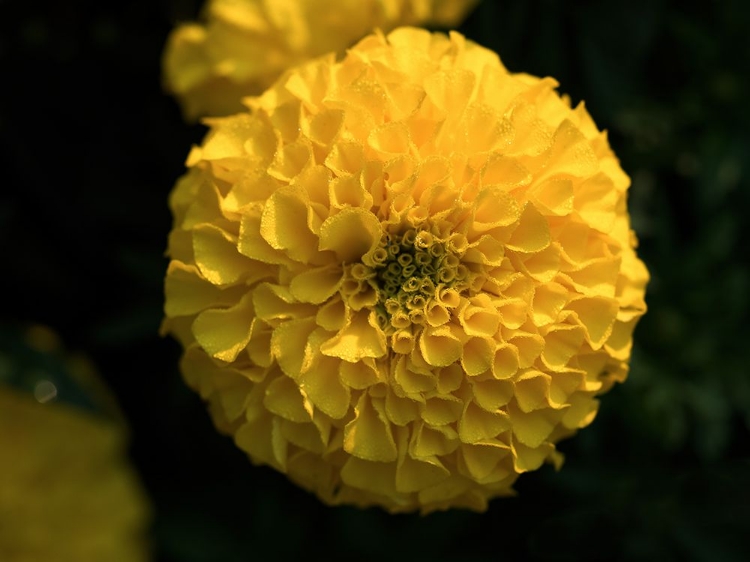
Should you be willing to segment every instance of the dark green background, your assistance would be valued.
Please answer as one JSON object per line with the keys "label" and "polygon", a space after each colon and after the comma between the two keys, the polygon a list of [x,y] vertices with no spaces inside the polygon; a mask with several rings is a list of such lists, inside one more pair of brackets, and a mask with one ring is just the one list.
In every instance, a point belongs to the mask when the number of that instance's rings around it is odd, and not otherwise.
{"label": "dark green background", "polygon": [[509,69],[556,77],[575,103],[583,98],[599,126],[609,130],[612,145],[633,180],[630,206],[642,256],[652,273],[647,298],[650,310],[638,327],[630,379],[604,397],[598,421],[559,447],[568,457],[559,474],[548,467],[518,480],[519,497],[493,501],[487,513],[450,512],[421,517],[325,506],[270,469],[253,467],[229,439],[216,433],[200,400],[182,384],[177,370],[178,344],[156,335],[161,317],[165,241],[172,221],[165,202],[191,144],[200,141],[205,129],[183,124],[175,102],[161,92],[159,55],[173,23],[195,17],[199,3],[185,0],[87,3],[71,0],[44,7],[36,3],[0,1],[0,257],[2,265],[2,354],[10,362],[37,361],[24,350],[19,335],[28,323],[43,323],[57,330],[69,349],[88,353],[117,394],[133,431],[132,456],[156,508],[152,536],[157,561],[197,562],[294,559],[415,560],[637,560],[742,561],[750,559],[750,360],[748,234],[750,151],[750,17],[743,1],[485,1],[460,29],[470,38],[497,51]]}

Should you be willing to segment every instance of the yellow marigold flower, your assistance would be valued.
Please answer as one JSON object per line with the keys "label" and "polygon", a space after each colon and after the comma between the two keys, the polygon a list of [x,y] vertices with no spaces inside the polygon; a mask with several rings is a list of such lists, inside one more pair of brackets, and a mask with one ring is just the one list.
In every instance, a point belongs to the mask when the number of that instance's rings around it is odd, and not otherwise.
{"label": "yellow marigold flower", "polygon": [[169,201],[176,220],[169,241],[164,330],[175,335],[185,348],[181,366],[186,381],[208,401],[214,419],[256,463],[271,465],[330,504],[379,505],[393,512],[443,509],[454,506],[483,510],[491,497],[509,495],[518,474],[538,468],[545,460],[560,464],[554,443],[593,421],[598,405],[596,397],[626,377],[634,325],[645,310],[646,269],[636,256],[625,199],[630,180],[582,105],[574,109],[555,92],[556,81],[507,72],[496,55],[453,32],[448,36],[402,27],[385,36],[378,33],[365,38],[338,63],[332,54],[289,71],[261,96],[247,100],[249,111],[211,121],[208,136],[188,157],[189,172],[178,181]]}
{"label": "yellow marigold flower", "polygon": [[261,93],[289,67],[329,52],[341,52],[376,28],[388,31],[400,25],[418,25],[433,24],[446,27],[456,27],[478,0],[321,0],[208,0],[203,13],[204,23],[191,23],[178,26],[169,37],[164,53],[163,64],[166,88],[177,96],[186,118],[192,120],[204,116],[224,116],[243,110],[240,98]]}
{"label": "yellow marigold flower", "polygon": [[[33,396],[0,381],[0,544],[0,559],[4,562],[32,562],[45,561],[66,562],[144,562],[150,559],[144,533],[151,514],[148,502],[135,472],[126,460],[127,432],[108,391],[90,370],[88,363],[80,357],[65,357],[65,367],[74,381],[97,405],[110,410],[110,418],[94,414],[57,401],[58,388],[41,371],[21,372],[20,377],[37,379],[33,386]],[[57,350],[58,342],[55,335],[44,327],[33,327],[28,334],[30,348],[46,353]],[[14,368],[9,358],[0,355],[4,368],[0,380]]]}

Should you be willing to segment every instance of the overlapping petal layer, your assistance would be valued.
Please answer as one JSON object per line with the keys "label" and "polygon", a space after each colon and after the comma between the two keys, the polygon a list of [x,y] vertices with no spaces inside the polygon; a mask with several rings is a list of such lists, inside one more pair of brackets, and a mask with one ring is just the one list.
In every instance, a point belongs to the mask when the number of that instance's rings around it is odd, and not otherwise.
{"label": "overlapping petal layer", "polygon": [[227,116],[242,109],[240,101],[245,96],[259,94],[289,67],[329,52],[341,52],[376,28],[388,31],[400,25],[420,25],[433,24],[446,27],[456,27],[478,0],[337,0],[334,4],[328,0],[208,0],[204,9],[204,23],[181,24],[171,33],[165,49],[163,64],[166,88],[178,97],[186,117],[191,120],[204,116]]}
{"label": "overlapping petal layer", "polygon": [[330,504],[379,505],[393,512],[464,507],[481,511],[492,497],[508,495],[517,476],[546,462],[561,463],[554,443],[593,421],[601,394],[626,377],[633,329],[645,309],[646,269],[636,256],[626,205],[628,178],[582,104],[574,109],[555,92],[556,81],[508,73],[495,54],[453,33],[447,36],[409,27],[366,37],[338,63],[332,54],[290,71],[238,115],[212,120],[209,135],[188,157],[189,172],[178,182],[170,200],[176,223],[170,237],[164,332],[171,332],[186,347],[182,367],[186,381],[208,401],[215,420],[255,462],[273,466]]}

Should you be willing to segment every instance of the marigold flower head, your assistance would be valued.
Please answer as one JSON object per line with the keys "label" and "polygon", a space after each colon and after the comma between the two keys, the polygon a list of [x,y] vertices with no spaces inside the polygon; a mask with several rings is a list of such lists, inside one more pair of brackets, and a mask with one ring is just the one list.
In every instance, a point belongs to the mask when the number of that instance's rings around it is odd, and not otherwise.
{"label": "marigold flower head", "polygon": [[192,120],[204,116],[224,116],[243,110],[240,98],[261,93],[289,67],[329,52],[341,52],[376,28],[388,31],[400,25],[420,25],[433,24],[446,27],[457,26],[478,0],[336,0],[335,6],[328,0],[208,0],[204,10],[204,23],[189,23],[178,26],[170,35],[164,52],[163,63],[166,88],[177,96],[186,118]]}
{"label": "marigold flower head", "polygon": [[483,510],[490,498],[511,494],[515,478],[547,461],[561,463],[554,443],[592,422],[598,407],[597,397],[626,376],[634,325],[645,310],[646,269],[636,256],[625,200],[629,180],[582,104],[574,109],[555,92],[556,81],[507,72],[496,55],[453,32],[448,36],[402,27],[385,36],[379,32],[362,40],[339,62],[332,54],[289,71],[261,96],[246,100],[250,111],[210,121],[211,131],[187,159],[188,173],[178,181],[170,200],[176,222],[170,235],[164,328],[185,346],[181,367],[186,381],[208,401],[214,419],[256,463],[271,465],[330,504],[379,505],[393,512],[443,509],[454,506]]}

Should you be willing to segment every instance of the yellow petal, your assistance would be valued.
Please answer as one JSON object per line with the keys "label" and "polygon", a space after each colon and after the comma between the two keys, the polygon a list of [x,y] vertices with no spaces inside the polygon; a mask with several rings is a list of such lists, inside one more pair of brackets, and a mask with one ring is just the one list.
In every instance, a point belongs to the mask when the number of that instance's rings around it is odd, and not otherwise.
{"label": "yellow petal", "polygon": [[231,422],[236,420],[245,413],[246,408],[251,400],[251,394],[254,386],[247,378],[236,372],[230,375],[231,371],[227,371],[222,375],[227,375],[232,379],[232,383],[222,383],[221,388],[222,392],[219,396],[219,401],[223,409],[224,415],[227,421]]}
{"label": "yellow petal", "polygon": [[193,230],[193,248],[196,264],[204,278],[216,285],[227,285],[238,281],[243,275],[251,270],[253,262],[238,252],[236,238],[216,226],[209,224],[198,225]]}
{"label": "yellow petal", "polygon": [[525,413],[511,401],[507,406],[513,433],[517,438],[519,442],[531,448],[535,448],[541,445],[547,439],[554,428],[555,424],[552,417],[547,410],[537,410],[529,413]]}
{"label": "yellow petal", "polygon": [[344,417],[350,408],[350,391],[341,381],[339,370],[340,361],[332,358],[320,356],[319,360],[301,375],[298,380],[301,388],[314,406],[332,418],[337,419]]}
{"label": "yellow petal", "polygon": [[440,109],[459,117],[470,101],[476,78],[475,74],[469,71],[460,69],[448,70],[432,74],[425,81],[425,91],[432,102]]}
{"label": "yellow petal", "polygon": [[545,373],[538,371],[528,371],[521,376],[515,383],[515,395],[516,401],[521,411],[527,413],[548,406],[548,399],[551,377]]}
{"label": "yellow petal", "polygon": [[364,157],[362,144],[358,142],[350,142],[338,141],[333,147],[325,161],[325,165],[338,176],[344,176],[359,173],[362,169],[364,165]]}
{"label": "yellow petal", "polygon": [[583,428],[590,424],[594,419],[598,411],[599,401],[588,394],[578,393],[570,397],[570,406],[566,411],[562,419],[564,426],[571,429]]}
{"label": "yellow petal", "polygon": [[465,493],[472,485],[471,479],[455,474],[450,474],[452,475],[435,485],[419,491],[418,496],[420,501],[424,504],[433,504],[443,502],[449,502]]}
{"label": "yellow petal", "polygon": [[281,323],[274,331],[271,340],[271,351],[284,373],[293,378],[298,378],[301,373],[304,356],[304,351],[310,336],[316,327],[314,319],[308,318],[302,318]]}
{"label": "yellow petal", "polygon": [[564,287],[557,283],[548,283],[536,287],[531,308],[534,322],[538,326],[542,326],[556,321],[561,311],[569,299],[568,292]]}
{"label": "yellow petal", "polygon": [[165,282],[165,313],[167,317],[186,316],[192,315],[212,306],[224,307],[236,302],[247,289],[243,287],[222,290],[205,280],[196,267],[174,260],[169,265]]}
{"label": "yellow petal", "polygon": [[487,295],[480,295],[472,299],[471,304],[463,308],[459,311],[458,318],[467,335],[482,337],[492,337],[496,334],[500,321],[498,314]]}
{"label": "yellow petal", "polygon": [[519,365],[519,353],[517,347],[505,344],[500,344],[496,348],[492,365],[492,373],[495,378],[501,380],[510,378],[518,371]]}
{"label": "yellow petal", "polygon": [[568,362],[580,349],[585,336],[584,332],[580,327],[562,324],[555,326],[545,335],[545,348],[541,355],[542,360],[546,366],[553,370],[559,370],[565,366]]}
{"label": "yellow petal", "polygon": [[384,413],[376,410],[370,398],[365,392],[360,398],[355,409],[355,418],[345,426],[344,449],[349,453],[358,458],[371,461],[386,462],[395,461],[397,457],[397,450],[390,425]]}
{"label": "yellow petal", "polygon": [[317,252],[318,238],[307,228],[309,203],[305,192],[297,188],[287,187],[278,190],[271,196],[265,206],[261,219],[260,233],[264,240],[273,248],[285,250],[290,258],[306,263],[310,263]]}
{"label": "yellow petal", "polygon": [[481,407],[490,412],[496,412],[500,407],[505,406],[514,395],[514,386],[511,382],[503,380],[494,380],[490,379],[482,381],[472,381],[472,389],[475,402]]}
{"label": "yellow petal", "polygon": [[527,203],[522,212],[517,226],[507,244],[507,247],[514,250],[527,253],[540,251],[547,247],[550,242],[550,234],[548,222],[532,203]]}
{"label": "yellow petal", "polygon": [[209,309],[198,315],[193,324],[193,332],[198,342],[206,351],[211,356],[227,362],[232,362],[250,341],[251,321],[253,315],[252,294],[248,293],[233,307],[225,309]]}
{"label": "yellow petal", "polygon": [[412,149],[409,131],[404,124],[395,122],[386,124],[372,131],[369,136],[367,145],[384,158],[392,157],[401,154],[408,154]]}
{"label": "yellow petal", "polygon": [[273,416],[268,413],[244,424],[234,433],[234,441],[237,446],[259,462],[262,462],[274,467],[278,470],[282,468],[277,460],[273,450],[272,435],[272,422]]}
{"label": "yellow petal", "polygon": [[617,320],[613,326],[613,330],[605,344],[606,350],[613,358],[624,361],[629,359],[633,341],[632,336],[636,321],[632,320],[625,322]]}
{"label": "yellow petal", "polygon": [[546,249],[530,254],[517,254],[513,256],[515,263],[519,263],[518,268],[535,280],[541,283],[546,283],[553,280],[560,270],[561,259],[559,246],[556,242],[552,242]]}
{"label": "yellow petal", "polygon": [[332,109],[330,110],[325,110],[317,114],[310,120],[308,130],[304,132],[315,143],[326,146],[333,143],[342,127],[344,119],[344,113],[340,110]]}
{"label": "yellow petal", "polygon": [[610,298],[615,296],[616,284],[620,268],[619,259],[608,257],[598,259],[591,260],[585,265],[574,270],[566,272],[568,278],[573,285],[583,294],[593,296],[601,296]]}
{"label": "yellow petal", "polygon": [[473,444],[462,444],[461,448],[462,458],[471,476],[478,481],[483,481],[495,471],[499,462],[504,458],[511,454],[511,449],[508,445],[496,441],[492,442]]}
{"label": "yellow petal", "polygon": [[[493,154],[482,170],[482,181],[484,186],[496,186],[506,192],[513,188],[526,185],[530,182],[532,177],[529,171],[516,159],[503,155]],[[507,216],[507,212],[504,208],[499,211]]]}
{"label": "yellow petal", "polygon": [[312,316],[315,312],[315,307],[308,304],[297,302],[289,289],[285,286],[265,282],[258,285],[254,292],[252,293],[255,313],[259,318],[271,324],[275,325],[278,321],[282,320],[302,318]]}
{"label": "yellow petal", "polygon": [[381,234],[380,221],[372,213],[360,208],[345,208],[340,212],[324,221],[320,230],[320,250],[333,250],[341,263],[349,263],[358,261],[361,257],[375,248],[380,240]]}
{"label": "yellow petal", "polygon": [[504,259],[506,245],[499,239],[492,235],[483,235],[478,239],[470,244],[462,260],[467,263],[479,263],[489,265],[500,265]]}
{"label": "yellow petal", "polygon": [[[547,156],[546,168],[549,174],[571,175],[577,177],[587,177],[595,173],[598,168],[598,160],[590,144],[579,130],[571,121],[566,119],[560,125],[555,132],[552,145]],[[542,174],[538,181],[544,178],[548,174]]]}
{"label": "yellow petal", "polygon": [[610,232],[614,223],[616,211],[615,207],[618,199],[618,194],[614,187],[612,180],[606,174],[600,173],[588,179],[575,189],[574,206],[584,221],[592,227],[602,232]]}
{"label": "yellow petal", "polygon": [[374,315],[363,309],[353,315],[350,322],[333,337],[321,346],[321,352],[326,355],[337,357],[350,362],[355,362],[367,357],[377,358],[382,356],[387,352],[386,339],[381,329],[377,325]]}
{"label": "yellow petal", "polygon": [[520,210],[516,201],[498,186],[488,186],[481,190],[474,201],[471,226],[472,232],[482,232],[503,226],[508,226],[516,222],[520,216]]}
{"label": "yellow petal", "polygon": [[506,413],[501,410],[494,412],[488,412],[477,405],[472,401],[468,401],[465,406],[464,411],[458,425],[458,431],[461,441],[465,443],[474,443],[485,440],[495,438],[501,433],[510,429],[511,424]]}
{"label": "yellow petal", "polygon": [[402,426],[410,423],[418,419],[420,415],[418,403],[409,398],[398,396],[389,388],[386,394],[385,405],[386,415],[391,422],[397,425]]}
{"label": "yellow petal", "polygon": [[463,406],[459,399],[450,395],[437,395],[426,400],[422,409],[421,414],[422,419],[431,426],[441,426],[455,422],[461,417]]}
{"label": "yellow petal", "polygon": [[562,178],[552,178],[534,188],[531,193],[535,201],[539,206],[550,214],[558,216],[564,216],[568,214],[573,210],[574,192],[573,183],[570,179]]}
{"label": "yellow petal", "polygon": [[[281,424],[281,434],[286,441],[316,455],[308,460],[308,466],[303,470],[310,471],[310,464],[315,464],[314,457],[318,458],[325,453],[326,444],[321,437],[321,435],[316,426],[310,423],[297,423],[284,419]],[[291,466],[293,457],[290,457],[287,462]],[[317,482],[317,485],[326,485],[322,482]],[[329,475],[331,471],[323,471]],[[289,472],[293,472],[290,467]],[[301,469],[300,465],[297,469]]]}
{"label": "yellow petal", "polygon": [[466,342],[463,347],[461,359],[461,364],[468,376],[473,376],[478,375],[487,371],[491,368],[495,355],[496,344],[493,339],[481,337],[473,337]]}
{"label": "yellow petal", "polygon": [[238,251],[245,256],[269,264],[287,264],[292,262],[280,249],[272,247],[261,235],[261,210],[256,213],[247,210],[241,219],[240,230],[237,246]]}
{"label": "yellow petal", "polygon": [[349,316],[350,312],[340,297],[334,297],[320,307],[316,315],[316,323],[323,328],[329,331],[337,332],[343,328],[349,320]]}
{"label": "yellow petal", "polygon": [[308,141],[302,140],[297,141],[284,145],[282,149],[277,151],[274,160],[268,170],[269,175],[281,181],[288,182],[300,174],[312,163],[313,159],[312,150]]}
{"label": "yellow petal", "polygon": [[433,427],[421,421],[415,423],[409,447],[409,453],[415,458],[431,458],[435,456],[444,457],[451,454],[459,447],[460,443],[458,435],[452,424],[448,425]]}
{"label": "yellow petal", "polygon": [[292,279],[289,287],[292,295],[299,301],[316,304],[322,303],[329,299],[340,287],[343,279],[343,273],[339,267],[323,266],[324,267],[310,269],[299,274]]}
{"label": "yellow petal", "polygon": [[353,389],[361,390],[384,381],[383,367],[377,364],[371,359],[368,358],[354,363],[343,361],[340,366],[340,378],[343,383]]}
{"label": "yellow petal", "polygon": [[434,374],[428,370],[414,369],[414,365],[402,357],[397,361],[394,376],[394,380],[403,390],[408,395],[421,395],[421,393],[430,391],[435,387],[436,383]]}
{"label": "yellow petal", "polygon": [[398,447],[398,457],[395,484],[397,492],[404,493],[412,493],[435,485],[449,477],[450,473],[436,457],[414,459],[409,452],[408,441],[408,430],[402,429],[398,431],[399,440]]}
{"label": "yellow petal", "polygon": [[443,326],[436,328],[430,327],[424,329],[419,339],[419,348],[424,359],[429,365],[436,366],[447,366],[459,359],[463,349],[462,343],[449,327]]}
{"label": "yellow petal", "polygon": [[[330,205],[329,190],[329,185],[332,178],[332,174],[325,166],[319,165],[315,165],[307,168],[292,180],[291,185],[296,188],[304,189],[310,202],[311,207],[315,208],[315,213],[321,212],[321,218],[325,218],[328,209]],[[316,231],[311,222],[311,217],[308,210],[308,224],[315,233]]]}
{"label": "yellow petal", "polygon": [[521,473],[538,469],[548,457],[554,453],[554,449],[552,445],[546,443],[533,447],[528,446],[521,442],[515,441],[512,446],[514,455],[514,466],[516,471]]}
{"label": "yellow petal", "polygon": [[347,175],[334,178],[328,185],[330,198],[332,206],[339,209],[343,209],[347,207],[359,207],[366,209],[372,206],[373,196],[363,187],[359,173],[358,175]]}
{"label": "yellow petal", "polygon": [[512,138],[513,132],[510,122],[491,106],[473,102],[468,109],[464,121],[466,145],[463,149],[469,153],[486,152],[509,144]]}
{"label": "yellow petal", "polygon": [[302,394],[300,393],[300,389],[296,382],[285,376],[278,376],[269,385],[266,389],[263,403],[266,408],[273,413],[289,421],[301,423],[310,421],[311,417],[304,407]]}
{"label": "yellow petal", "polygon": [[565,309],[573,311],[578,322],[584,329],[587,340],[593,349],[599,349],[604,343],[611,333],[618,309],[617,300],[599,297],[594,298],[584,298],[569,303]]}
{"label": "yellow petal", "polygon": [[247,114],[241,114],[218,121],[222,126],[213,128],[203,143],[201,157],[206,160],[217,160],[246,155],[245,143],[248,138],[257,137],[259,131],[265,129],[266,134],[270,134],[272,139],[273,133],[268,128],[263,126],[262,122],[257,118]]}
{"label": "yellow petal", "polygon": [[536,334],[527,333],[518,331],[508,338],[508,343],[514,346],[517,350],[518,364],[520,368],[529,368],[544,349],[544,341],[542,337]]}
{"label": "yellow petal", "polygon": [[375,462],[362,459],[351,455],[341,469],[341,479],[346,485],[369,492],[386,496],[391,497],[396,496],[395,479],[396,463]]}

